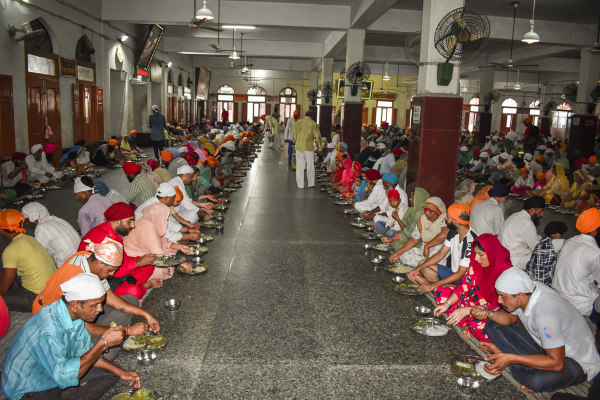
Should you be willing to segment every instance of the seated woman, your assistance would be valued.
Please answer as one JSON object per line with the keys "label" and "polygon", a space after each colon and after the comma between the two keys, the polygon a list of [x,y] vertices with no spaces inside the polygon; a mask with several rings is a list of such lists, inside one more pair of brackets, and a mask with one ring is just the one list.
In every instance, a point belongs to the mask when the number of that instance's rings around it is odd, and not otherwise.
{"label": "seated woman", "polygon": [[593,182],[587,178],[581,170],[578,170],[573,173],[574,181],[568,193],[565,193],[562,198],[561,207],[572,209],[576,211],[581,212],[590,207],[593,206],[595,197],[594,192],[595,188]]}
{"label": "seated woman", "polygon": [[[428,192],[425,189],[416,187],[414,184],[409,184],[406,191],[409,199],[409,207],[402,220],[402,224],[401,224],[402,231],[396,234],[392,239],[382,238],[383,241],[387,243],[393,243],[395,249],[398,250],[404,246],[410,238],[420,217],[422,216],[424,212],[423,208],[428,198],[430,197]],[[391,262],[393,256],[389,258]],[[376,171],[371,169],[368,171]]]}
{"label": "seated woman", "polygon": [[513,193],[519,196],[523,196],[533,189],[534,183],[533,178],[530,174],[529,168],[524,167],[520,169],[520,175],[515,182],[511,189],[511,193]]}
{"label": "seated woman", "polygon": [[[339,183],[335,183],[331,186],[343,193],[352,193],[353,185],[357,177],[359,176],[362,169],[361,164],[357,162],[353,162],[348,158],[344,160],[344,170],[342,174],[342,178]],[[351,196],[344,196],[346,197],[352,197]]]}
{"label": "seated woman", "polygon": [[[170,242],[165,236],[170,211],[169,207],[159,202],[144,208],[140,219],[136,220],[134,229],[124,238],[123,243],[128,255],[135,257],[140,257],[146,254],[153,254],[157,256],[170,255],[175,255],[178,250],[188,254],[191,250],[189,247],[181,244]],[[140,300],[149,288],[160,288],[164,279],[170,279],[173,273],[173,267],[165,268],[155,268],[152,264],[138,269],[132,275],[137,279],[137,283],[133,284],[127,282],[123,283],[114,291],[118,296],[133,294]],[[185,271],[190,272],[192,267],[189,263],[185,262],[180,265]]]}
{"label": "seated woman", "polygon": [[[423,214],[419,217],[415,226],[413,229],[409,240],[390,257],[390,261],[393,263],[399,262],[414,268],[423,260],[436,253],[440,250],[446,238],[449,229],[446,225],[446,209],[442,200],[438,197],[429,197],[423,207]],[[404,228],[403,233],[408,231],[409,227],[403,221]],[[407,210],[405,217],[409,212]]]}
{"label": "seated woman", "polygon": [[511,267],[510,254],[508,250],[500,244],[499,240],[492,234],[483,234],[474,241],[470,259],[470,266],[462,280],[461,284],[452,289],[444,286],[439,286],[435,291],[435,300],[439,304],[434,310],[434,316],[438,317],[443,313],[448,315],[448,323],[454,325],[458,324],[463,327],[465,337],[470,338],[474,335],[478,340],[489,342],[489,337],[482,331],[485,327],[485,320],[479,320],[470,315],[472,307],[482,305],[493,311],[499,308],[498,300],[494,285],[499,275],[505,270]]}
{"label": "seated woman", "polygon": [[474,197],[473,193],[476,186],[474,181],[470,179],[466,179],[461,182],[459,186],[455,192],[455,203],[469,203]]}
{"label": "seated woman", "polygon": [[554,164],[551,170],[552,174],[552,178],[548,182],[537,195],[544,197],[546,203],[551,203],[556,205],[560,204],[564,195],[569,192],[569,183],[567,178],[565,174],[564,167],[560,164]]}

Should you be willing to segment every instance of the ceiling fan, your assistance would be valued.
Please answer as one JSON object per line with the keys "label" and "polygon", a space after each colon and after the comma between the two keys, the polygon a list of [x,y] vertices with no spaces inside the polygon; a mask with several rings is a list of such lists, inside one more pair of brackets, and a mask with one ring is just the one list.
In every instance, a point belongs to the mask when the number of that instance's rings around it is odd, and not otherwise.
{"label": "ceiling fan", "polygon": [[539,67],[539,64],[515,64],[512,58],[513,56],[514,33],[515,29],[516,15],[516,11],[520,2],[512,2],[513,12],[513,17],[512,34],[510,48],[510,55],[508,60],[504,63],[492,63],[491,65],[499,66],[502,68],[510,69],[514,68],[531,67]]}
{"label": "ceiling fan", "polygon": [[220,8],[221,0],[218,1],[218,6],[217,25],[217,44],[210,44],[210,45],[214,50],[216,52],[221,52],[223,51],[221,47],[220,46],[220,17],[221,13]]}
{"label": "ceiling fan", "polygon": [[[208,26],[204,26],[204,24],[209,20],[205,19],[199,18],[196,16],[197,12],[197,0],[194,0],[194,5],[193,14],[194,16],[188,25],[189,28],[194,29],[202,29],[220,32],[219,26],[217,24],[217,28],[212,27]],[[206,7],[206,1],[204,0],[204,7]]]}
{"label": "ceiling fan", "polygon": [[599,18],[597,30],[597,35],[596,40],[591,49],[591,52],[595,54],[600,54],[600,11],[599,13]]}

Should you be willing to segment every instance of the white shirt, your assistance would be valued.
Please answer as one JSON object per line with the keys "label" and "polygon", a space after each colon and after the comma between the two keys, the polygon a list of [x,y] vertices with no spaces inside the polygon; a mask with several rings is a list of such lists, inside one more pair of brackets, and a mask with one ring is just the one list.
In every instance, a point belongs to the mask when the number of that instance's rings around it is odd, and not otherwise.
{"label": "white shirt", "polygon": [[522,176],[519,176],[515,182],[514,187],[520,187],[525,186],[531,188],[533,188],[534,182],[532,175],[531,173],[527,178],[525,181]]}
{"label": "white shirt", "polygon": [[17,173],[12,179],[7,176],[17,168],[13,162],[14,161],[8,161],[4,163],[0,166],[2,177],[2,181],[3,187],[9,188],[13,187],[21,180],[22,176],[21,172]]}
{"label": "white shirt", "polygon": [[514,266],[524,270],[531,257],[533,251],[535,247],[541,239],[534,224],[526,210],[522,210],[509,216],[503,224],[498,235],[499,242],[510,252],[511,262]]}
{"label": "white shirt", "polygon": [[380,166],[379,171],[383,176],[384,173],[388,173],[390,172],[392,167],[395,163],[396,162],[395,157],[393,153],[388,153],[383,159]]}
{"label": "white shirt", "polygon": [[585,320],[581,315],[577,315],[577,310],[555,291],[541,283],[536,282],[536,287],[525,309],[518,308],[513,314],[518,316],[524,326],[534,341],[544,349],[551,349],[565,346],[565,356],[571,358],[577,362],[587,374],[588,381],[592,380],[600,371],[600,357],[595,349],[594,338]]}
{"label": "white shirt", "polygon": [[400,231],[401,227],[397,220],[393,218],[393,210],[397,210],[399,219],[402,220],[403,216],[404,216],[408,209],[407,205],[401,203],[397,209],[392,208],[389,204],[388,200],[388,205],[385,210],[387,217],[386,227],[391,230]]}
{"label": "white shirt", "polygon": [[471,228],[461,240],[457,230],[453,229],[449,231],[443,246],[450,248],[451,265],[452,273],[457,272],[459,267],[469,268],[472,248],[472,244],[476,237]]}
{"label": "white shirt", "polygon": [[194,213],[198,212],[199,208],[192,203],[192,199],[188,195],[185,189],[185,185],[179,176],[175,176],[177,177],[171,179],[168,183],[174,186],[178,186],[182,193],[183,197],[180,205],[174,208],[178,211],[182,209],[193,211]]}
{"label": "white shirt", "polygon": [[369,211],[375,208],[384,204],[387,202],[387,198],[385,190],[383,186],[383,181],[380,179],[375,185],[372,190],[370,194],[366,200],[361,202],[356,202],[355,205],[356,209],[360,212],[367,210]]}
{"label": "white shirt", "polygon": [[39,221],[35,231],[35,238],[48,252],[55,262],[57,268],[61,266],[67,258],[76,253],[81,239],[75,229],[66,221],[60,218],[51,215],[43,218]]}
{"label": "white shirt", "polygon": [[471,223],[471,228],[477,235],[481,235],[485,233],[496,235],[500,232],[501,227],[504,222],[504,213],[502,208],[494,198],[489,199],[475,205],[471,213],[470,221]]}
{"label": "white shirt", "polygon": [[600,295],[600,292],[594,283],[594,280],[600,282],[600,249],[592,236],[585,234],[580,234],[566,241],[561,250],[557,263],[555,273],[552,284],[552,287],[578,309],[581,314],[588,316],[591,314],[594,300]]}
{"label": "white shirt", "polygon": [[32,174],[43,175],[47,173],[55,174],[55,169],[47,161],[46,156],[43,151],[41,154],[41,160],[37,161],[32,154],[28,155],[25,160],[28,168],[28,173]]}
{"label": "white shirt", "polygon": [[[69,262],[69,264],[78,266],[79,267],[86,273],[92,273],[89,267],[89,265],[87,259],[88,256],[85,256],[80,255],[73,257]],[[100,281],[105,289],[107,292],[110,288],[110,286],[106,279],[101,279]]]}
{"label": "white shirt", "polygon": [[294,126],[296,122],[293,117],[290,117],[287,122],[286,127],[284,133],[284,140],[294,141],[293,140],[293,132]]}

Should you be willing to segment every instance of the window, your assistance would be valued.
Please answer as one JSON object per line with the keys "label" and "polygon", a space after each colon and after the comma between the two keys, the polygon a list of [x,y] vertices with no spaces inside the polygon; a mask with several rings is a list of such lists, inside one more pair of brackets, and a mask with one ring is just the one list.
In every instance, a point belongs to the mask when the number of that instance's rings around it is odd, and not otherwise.
{"label": "window", "polygon": [[41,57],[31,54],[27,54],[27,68],[28,72],[46,75],[56,76],[56,72],[55,61],[49,58]]}
{"label": "window", "polygon": [[478,106],[480,101],[478,97],[475,97],[470,100],[469,105],[470,103],[468,120],[467,129],[471,132],[473,131],[477,123],[477,118],[479,106]]}
{"label": "window", "polygon": [[287,123],[287,121],[293,114],[296,108],[297,98],[297,93],[292,87],[286,87],[280,91],[279,96],[280,103],[279,106],[280,117],[279,121],[282,122]]}
{"label": "window", "polygon": [[266,113],[266,90],[259,86],[252,86],[247,92],[247,120],[250,122],[257,122],[260,116]]}
{"label": "window", "polygon": [[571,106],[568,102],[563,102],[556,107],[556,111],[552,112],[552,128],[566,129],[567,125],[568,119],[572,114],[571,110]]}
{"label": "window", "polygon": [[539,122],[540,110],[540,101],[539,99],[531,102],[529,106],[530,110],[529,113],[532,117],[533,123],[533,125],[537,126]]}
{"label": "window", "polygon": [[516,129],[516,117],[518,104],[513,98],[507,98],[502,104],[502,113],[500,131],[502,133],[507,133]]}
{"label": "window", "polygon": [[249,89],[248,88],[247,94],[250,95],[261,95],[266,96],[267,94],[266,90],[263,88],[259,86],[254,86]]}
{"label": "window", "polygon": [[540,106],[540,100],[538,99],[539,100],[535,100],[530,103],[529,108],[538,108],[539,110]]}
{"label": "window", "polygon": [[389,101],[377,101],[376,116],[376,120],[374,121],[377,126],[381,126],[382,122],[386,122],[390,125],[392,122],[393,102]]}
{"label": "window", "polygon": [[223,111],[227,111],[229,114],[229,121],[235,121],[234,110],[234,96],[235,92],[233,88],[227,85],[223,85],[217,89],[217,120],[222,123],[222,115]]}

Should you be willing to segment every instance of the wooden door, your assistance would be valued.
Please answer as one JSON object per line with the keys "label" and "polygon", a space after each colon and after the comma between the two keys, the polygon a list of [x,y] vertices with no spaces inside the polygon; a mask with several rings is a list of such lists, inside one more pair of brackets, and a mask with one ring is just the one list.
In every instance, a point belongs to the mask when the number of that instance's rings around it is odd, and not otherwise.
{"label": "wooden door", "polygon": [[8,75],[0,75],[0,157],[6,157],[12,155],[15,151],[15,136],[14,111],[12,81],[12,76]]}
{"label": "wooden door", "polygon": [[103,87],[97,86],[92,86],[92,105],[91,109],[92,131],[93,141],[104,140],[104,120],[103,91]]}
{"label": "wooden door", "polygon": [[271,105],[270,103],[266,103],[265,110],[265,115],[271,115]]}
{"label": "wooden door", "polygon": [[239,103],[234,101],[233,114],[231,121],[233,122],[237,122],[241,120],[243,120],[243,118],[240,119],[239,114]]}
{"label": "wooden door", "polygon": [[[61,147],[60,101],[58,80],[45,78],[37,76],[29,76],[26,80],[28,133],[29,145],[52,143],[56,144]],[[45,124],[48,124],[54,134],[48,139],[45,138]]]}
{"label": "wooden door", "polygon": [[183,99],[178,99],[177,102],[177,122],[179,123],[183,121],[184,117],[183,103]]}
{"label": "wooden door", "polygon": [[363,107],[362,110],[362,123],[364,124],[368,124],[368,107]]}
{"label": "wooden door", "polygon": [[409,128],[410,127],[411,119],[411,109],[406,109],[405,114],[405,128]]}
{"label": "wooden door", "polygon": [[79,83],[75,83],[72,87],[73,95],[73,123],[74,143],[80,140],[84,140],[88,144],[96,140],[93,132],[94,126],[92,115],[92,100],[93,96],[90,86]]}
{"label": "wooden door", "polygon": [[398,109],[394,108],[392,110],[391,125],[396,125],[397,123],[397,119]]}
{"label": "wooden door", "polygon": [[242,115],[240,121],[247,121],[248,118],[247,117],[248,103],[244,102],[243,104],[242,102]]}
{"label": "wooden door", "polygon": [[[62,149],[61,138],[61,125],[60,104],[59,83],[57,79],[46,79],[45,102],[44,100],[45,114],[45,121],[51,128],[54,134],[54,135],[47,140],[44,139],[43,143],[53,143],[57,145],[59,149]],[[56,162],[58,161],[59,157],[57,157]],[[43,130],[42,135],[43,137]]]}
{"label": "wooden door", "polygon": [[377,107],[373,107],[371,111],[371,120],[370,125],[375,125],[376,123],[376,121]]}

